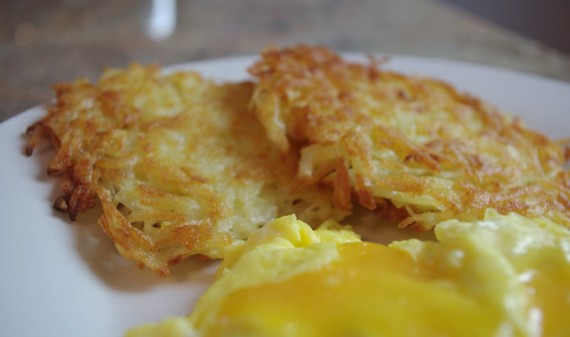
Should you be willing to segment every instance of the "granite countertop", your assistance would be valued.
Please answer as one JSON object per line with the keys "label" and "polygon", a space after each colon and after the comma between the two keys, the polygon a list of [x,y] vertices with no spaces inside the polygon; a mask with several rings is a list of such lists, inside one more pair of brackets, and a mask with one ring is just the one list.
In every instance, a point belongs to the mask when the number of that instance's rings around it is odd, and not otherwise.
{"label": "granite countertop", "polygon": [[277,0],[273,1],[247,0],[224,1],[220,0],[146,0],[113,1],[63,0],[0,1],[0,122],[32,106],[49,101],[52,96],[50,84],[82,77],[96,79],[105,67],[123,67],[132,62],[171,64],[209,58],[257,53],[269,44],[285,45],[300,42],[321,44],[343,51],[374,52],[389,54],[406,54],[457,60],[497,66],[563,80],[570,81],[570,56],[545,47],[537,42],[511,33],[499,27],[444,3],[433,0],[364,1],[336,0]]}

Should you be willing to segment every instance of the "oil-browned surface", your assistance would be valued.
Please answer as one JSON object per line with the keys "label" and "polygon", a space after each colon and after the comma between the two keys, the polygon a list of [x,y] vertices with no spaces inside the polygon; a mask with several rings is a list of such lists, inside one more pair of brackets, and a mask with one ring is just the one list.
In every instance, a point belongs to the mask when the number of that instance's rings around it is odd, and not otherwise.
{"label": "oil-browned surface", "polygon": [[295,149],[284,156],[266,139],[262,127],[249,107],[253,86],[252,82],[217,84],[202,78],[196,73],[186,72],[161,75],[159,68],[134,65],[124,70],[107,70],[96,85],[85,80],[55,85],[57,98],[44,119],[28,128],[29,142],[26,152],[30,155],[40,140],[49,138],[56,151],[47,168],[50,175],[60,177],[62,196],[56,200],[55,207],[68,213],[71,219],[100,202],[103,210],[99,222],[121,254],[143,266],[164,274],[169,272],[169,265],[195,254],[202,254],[215,258],[223,257],[225,247],[240,239],[245,239],[250,231],[281,215],[293,213],[315,225],[332,216],[338,218],[342,215],[333,209],[330,194],[315,187],[299,189],[295,179],[298,159]]}
{"label": "oil-browned surface", "polygon": [[335,206],[349,210],[354,202],[400,222],[400,226],[413,226],[421,230],[432,228],[438,221],[453,218],[469,221],[481,217],[486,208],[495,208],[502,214],[514,211],[531,217],[546,216],[561,224],[570,225],[570,174],[563,167],[565,156],[563,147],[543,135],[527,129],[519,119],[507,117],[491,106],[469,95],[457,92],[452,86],[438,80],[409,76],[384,70],[373,58],[369,64],[349,63],[327,48],[300,45],[281,49],[269,48],[249,70],[258,80],[252,102],[269,138],[286,154],[295,143],[302,146],[298,176],[307,184],[328,185],[334,192]]}

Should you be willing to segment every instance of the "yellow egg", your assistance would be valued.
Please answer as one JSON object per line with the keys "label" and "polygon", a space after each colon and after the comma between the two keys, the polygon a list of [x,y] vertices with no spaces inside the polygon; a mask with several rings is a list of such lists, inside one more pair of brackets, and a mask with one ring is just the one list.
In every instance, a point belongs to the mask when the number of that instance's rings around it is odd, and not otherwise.
{"label": "yellow egg", "polygon": [[254,233],[247,241],[235,247],[221,265],[217,279],[187,318],[174,318],[160,324],[143,326],[128,332],[128,337],[165,336],[247,336],[252,337],[287,336],[570,336],[570,326],[565,317],[570,311],[570,232],[546,220],[531,220],[515,214],[504,216],[488,211],[483,221],[468,223],[452,220],[439,224],[436,228],[437,242],[410,240],[397,242],[388,246],[360,241],[354,233],[331,222],[314,231],[293,216],[281,218]]}

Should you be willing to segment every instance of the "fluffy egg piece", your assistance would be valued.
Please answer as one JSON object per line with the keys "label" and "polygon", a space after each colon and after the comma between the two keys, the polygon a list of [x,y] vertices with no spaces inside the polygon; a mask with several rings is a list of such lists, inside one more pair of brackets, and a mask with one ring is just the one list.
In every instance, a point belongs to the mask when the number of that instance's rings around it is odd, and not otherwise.
{"label": "fluffy egg piece", "polygon": [[328,221],[315,231],[293,216],[283,217],[258,230],[246,241],[232,249],[220,266],[216,280],[199,301],[189,317],[173,318],[158,324],[141,326],[128,332],[127,337],[169,336],[236,337],[287,336],[565,336],[570,335],[570,326],[564,316],[570,311],[570,234],[568,230],[547,220],[532,220],[516,214],[500,215],[489,209],[482,221],[469,223],[452,220],[441,223],[434,229],[438,242],[411,240],[395,242],[388,246],[362,241],[349,229]]}

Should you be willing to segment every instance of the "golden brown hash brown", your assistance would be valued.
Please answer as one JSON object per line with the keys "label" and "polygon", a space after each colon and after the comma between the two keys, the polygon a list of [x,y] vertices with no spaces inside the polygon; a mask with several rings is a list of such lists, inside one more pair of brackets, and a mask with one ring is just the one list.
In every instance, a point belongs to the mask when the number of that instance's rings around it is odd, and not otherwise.
{"label": "golden brown hash brown", "polygon": [[300,45],[284,49],[271,48],[262,53],[262,58],[248,70],[258,81],[255,89],[252,104],[269,137],[285,153],[295,144],[303,145],[298,175],[307,185],[318,184],[328,186],[334,191],[334,202],[337,207],[348,210],[356,202],[385,216],[397,219],[401,227],[412,226],[419,230],[429,229],[442,220],[455,218],[466,221],[481,218],[485,209],[494,208],[503,214],[513,211],[532,217],[545,216],[561,224],[570,225],[570,174],[563,168],[565,156],[563,147],[544,136],[525,127],[520,119],[504,116],[495,108],[440,81],[383,70],[372,57],[369,64],[350,63],[326,48]]}
{"label": "golden brown hash brown", "polygon": [[218,84],[202,78],[194,72],[182,72],[162,75],[159,68],[134,65],[124,70],[107,70],[95,85],[86,80],[56,85],[57,100],[49,109],[47,116],[28,129],[29,141],[26,151],[29,156],[42,138],[50,139],[57,152],[48,164],[48,174],[61,177],[62,196],[56,201],[55,207],[67,211],[72,221],[80,213],[94,206],[99,199],[104,212],[98,221],[123,256],[160,273],[168,274],[170,265],[194,254],[203,254],[213,258],[223,257],[225,247],[238,240],[247,238],[250,231],[282,215],[293,213],[315,225],[330,217],[340,218],[343,213],[333,210],[330,192],[312,188],[299,189],[296,179],[298,156],[294,151],[286,155],[281,154],[265,137],[264,131],[249,106],[253,88],[252,82]]}

